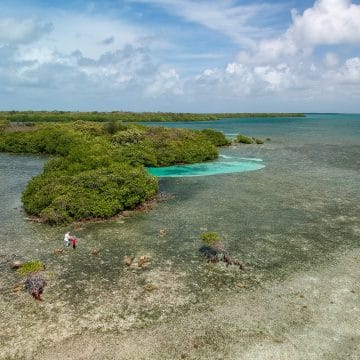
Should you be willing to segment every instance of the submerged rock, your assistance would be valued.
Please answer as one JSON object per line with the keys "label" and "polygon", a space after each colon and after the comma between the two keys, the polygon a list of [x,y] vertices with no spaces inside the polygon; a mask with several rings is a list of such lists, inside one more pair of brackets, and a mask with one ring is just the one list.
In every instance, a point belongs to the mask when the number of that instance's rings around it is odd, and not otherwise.
{"label": "submerged rock", "polygon": [[19,292],[20,291],[24,288],[24,285],[22,284],[18,284],[16,285],[12,288],[12,292],[15,293]]}
{"label": "submerged rock", "polygon": [[45,278],[40,274],[30,274],[32,275],[28,275],[24,281],[24,286],[35,299],[41,301],[41,296],[46,285],[47,284]]}
{"label": "submerged rock", "polygon": [[10,267],[13,269],[19,269],[23,264],[23,262],[19,260],[14,260],[10,262]]}
{"label": "submerged rock", "polygon": [[202,255],[206,257],[208,262],[216,263],[221,262],[225,262],[226,266],[233,265],[237,265],[242,270],[246,270],[246,268],[244,264],[235,258],[231,256],[220,241],[219,241],[209,245],[203,245],[199,250]]}
{"label": "submerged rock", "polygon": [[158,289],[158,287],[156,285],[152,284],[148,284],[144,286],[144,290],[148,292],[151,292]]}
{"label": "submerged rock", "polygon": [[136,257],[132,255],[130,256],[128,255],[123,258],[123,264],[132,269],[137,268],[144,268],[150,265],[151,263],[151,257],[147,255],[143,255],[138,257]]}
{"label": "submerged rock", "polygon": [[145,256],[140,256],[138,260],[138,267],[142,267],[146,266],[150,263],[151,259],[149,256],[143,255]]}
{"label": "submerged rock", "polygon": [[123,262],[125,265],[129,267],[133,262],[135,257],[133,256],[128,256],[128,255],[124,257]]}
{"label": "submerged rock", "polygon": [[54,250],[53,253],[55,255],[56,255],[64,253],[64,248],[58,248]]}
{"label": "submerged rock", "polygon": [[167,233],[166,229],[160,229],[159,232],[160,236],[165,236]]}

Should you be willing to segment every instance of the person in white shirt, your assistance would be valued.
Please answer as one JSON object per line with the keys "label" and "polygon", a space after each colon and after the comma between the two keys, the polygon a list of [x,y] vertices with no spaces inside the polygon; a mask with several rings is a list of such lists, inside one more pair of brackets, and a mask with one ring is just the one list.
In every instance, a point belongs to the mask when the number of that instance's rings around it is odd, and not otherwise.
{"label": "person in white shirt", "polygon": [[64,236],[64,246],[67,247],[70,245],[70,237],[71,237],[69,232],[67,232]]}

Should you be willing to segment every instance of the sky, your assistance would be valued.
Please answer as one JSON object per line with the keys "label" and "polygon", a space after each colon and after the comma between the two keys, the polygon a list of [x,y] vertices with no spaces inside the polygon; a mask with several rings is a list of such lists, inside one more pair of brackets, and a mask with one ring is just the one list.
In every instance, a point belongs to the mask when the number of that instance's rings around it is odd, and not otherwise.
{"label": "sky", "polygon": [[190,112],[337,112],[360,113],[360,1],[340,0],[295,1],[291,0],[107,0],[97,1],[75,0],[0,0],[0,110],[157,111]]}

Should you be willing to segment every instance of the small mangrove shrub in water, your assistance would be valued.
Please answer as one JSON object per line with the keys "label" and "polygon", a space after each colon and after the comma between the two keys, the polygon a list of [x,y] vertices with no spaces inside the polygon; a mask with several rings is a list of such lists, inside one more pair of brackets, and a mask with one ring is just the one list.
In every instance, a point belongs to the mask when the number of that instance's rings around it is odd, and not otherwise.
{"label": "small mangrove shrub in water", "polygon": [[253,142],[252,138],[249,137],[241,134],[238,134],[236,140],[236,142],[246,144],[252,144]]}
{"label": "small mangrove shrub in water", "polygon": [[205,232],[200,234],[200,238],[205,244],[209,245],[213,245],[221,241],[221,236],[216,232]]}
{"label": "small mangrove shrub in water", "polygon": [[240,134],[238,134],[236,140],[236,142],[244,144],[263,144],[264,142],[263,140],[256,138],[250,137]]}
{"label": "small mangrove shrub in water", "polygon": [[237,265],[242,270],[246,269],[244,264],[229,254],[221,240],[221,236],[216,232],[206,232],[199,235],[204,244],[199,250],[202,255],[206,258],[208,262],[217,263],[222,262],[226,264],[226,266],[233,265]]}
{"label": "small mangrove shrub in water", "polygon": [[40,260],[36,259],[38,260],[31,260],[23,264],[16,270],[19,275],[24,276],[31,275],[29,274],[35,273],[41,271],[45,269],[45,267],[44,263]]}

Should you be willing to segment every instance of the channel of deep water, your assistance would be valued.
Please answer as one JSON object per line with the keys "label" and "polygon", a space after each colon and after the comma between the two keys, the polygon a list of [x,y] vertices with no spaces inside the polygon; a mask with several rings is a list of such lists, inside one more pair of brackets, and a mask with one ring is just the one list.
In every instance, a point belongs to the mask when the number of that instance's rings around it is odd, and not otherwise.
{"label": "channel of deep water", "polygon": [[[81,334],[88,334],[88,338],[109,334],[121,336],[128,331],[166,325],[171,320],[175,324],[178,317],[203,311],[227,298],[236,297],[239,293],[257,291],[273,281],[285,281],[289,276],[334,261],[335,254],[358,249],[360,233],[360,115],[310,115],[304,118],[258,119],[231,119],[202,123],[172,123],[159,125],[199,128],[215,128],[231,136],[238,133],[270,140],[261,145],[236,145],[222,149],[219,162],[243,161],[262,167],[254,171],[238,172],[208,176],[170,177],[160,178],[160,191],[173,195],[168,200],[157,203],[152,210],[101,223],[76,224],[66,227],[51,227],[29,221],[21,209],[20,195],[27,181],[40,172],[46,159],[41,157],[0,154],[0,176],[1,198],[0,221],[2,229],[0,236],[0,308],[2,328],[0,339],[0,358],[30,358],[34,355]],[[46,265],[47,286],[41,303],[36,302],[25,292],[12,290],[21,280],[15,272],[9,268],[8,260],[15,257],[26,260],[39,257]],[[199,236],[203,231],[216,231],[223,237],[225,245],[232,255],[247,265],[248,271],[240,271],[237,267],[206,263],[198,251],[201,244]],[[62,253],[54,253],[55,249],[63,247],[63,234],[67,229],[79,237],[77,250],[67,249]],[[125,255],[148,256],[151,260],[146,268],[127,267],[122,263]],[[224,331],[227,325],[218,323],[219,332]],[[208,358],[215,349],[207,348]],[[242,331],[234,329],[234,336],[238,336]]]}

